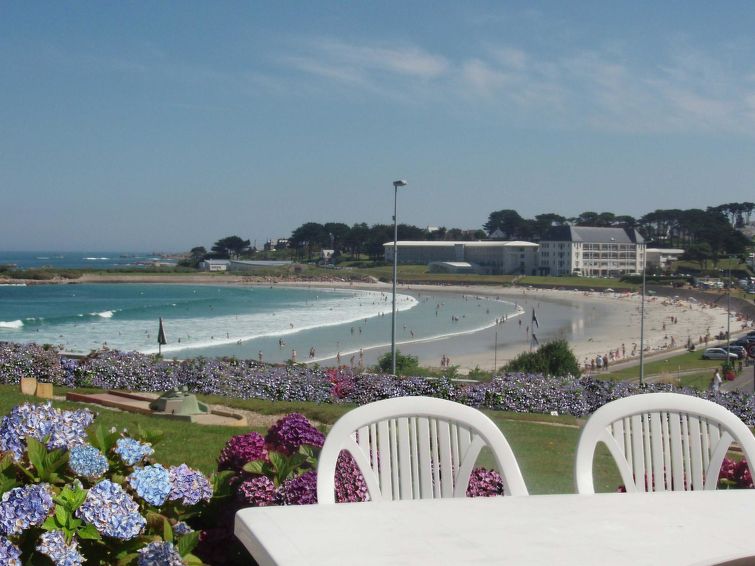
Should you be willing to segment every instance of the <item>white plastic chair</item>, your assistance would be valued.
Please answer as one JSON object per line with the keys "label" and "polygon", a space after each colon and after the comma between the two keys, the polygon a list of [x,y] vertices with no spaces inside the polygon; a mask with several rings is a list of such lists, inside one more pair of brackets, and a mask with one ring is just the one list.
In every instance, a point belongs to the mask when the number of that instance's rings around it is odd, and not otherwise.
{"label": "white plastic chair", "polygon": [[600,408],[590,417],[583,430],[578,444],[575,467],[575,480],[577,492],[581,494],[594,494],[593,462],[596,446],[600,441],[605,444],[616,462],[627,492],[642,492],[708,490],[716,489],[720,467],[733,440],[739,443],[749,464],[755,463],[755,438],[745,424],[735,415],[716,403],[687,395],[671,393],[651,393],[637,395],[613,401]]}
{"label": "white plastic chair", "polygon": [[465,497],[470,475],[483,446],[490,447],[502,477],[505,495],[528,495],[527,490],[514,455],[507,441],[493,421],[476,409],[447,400],[425,397],[401,397],[374,402],[357,408],[342,416],[335,424],[327,436],[319,458],[317,474],[317,494],[319,503],[335,503],[334,478],[337,459],[342,450],[350,453],[364,477],[371,501]]}

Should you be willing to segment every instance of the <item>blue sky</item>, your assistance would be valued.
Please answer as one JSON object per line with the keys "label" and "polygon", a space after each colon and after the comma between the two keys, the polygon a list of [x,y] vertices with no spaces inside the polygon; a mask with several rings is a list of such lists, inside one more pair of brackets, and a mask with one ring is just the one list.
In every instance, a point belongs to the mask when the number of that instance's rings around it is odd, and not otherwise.
{"label": "blue sky", "polygon": [[755,198],[755,5],[749,2],[300,2],[0,2],[0,249],[183,250],[235,233],[256,241],[285,236],[304,221],[391,223],[394,178],[410,181],[399,197],[399,221],[421,225],[480,228],[491,211],[512,207],[527,218],[546,211],[571,216],[587,210],[639,216],[657,208],[693,208]]}

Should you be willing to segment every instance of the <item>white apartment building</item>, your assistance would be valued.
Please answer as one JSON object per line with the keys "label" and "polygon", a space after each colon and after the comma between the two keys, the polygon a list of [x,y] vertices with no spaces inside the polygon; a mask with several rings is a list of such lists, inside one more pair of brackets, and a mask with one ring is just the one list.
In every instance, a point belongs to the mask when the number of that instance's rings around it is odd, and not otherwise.
{"label": "white apartment building", "polygon": [[[434,262],[467,262],[473,265],[478,272],[496,274],[533,275],[537,273],[537,253],[538,245],[532,242],[512,241],[398,241],[398,262],[418,264]],[[387,262],[393,262],[393,241],[384,244],[384,257]]]}
{"label": "white apartment building", "polygon": [[635,229],[570,226],[558,226],[550,229],[541,241],[538,256],[538,273],[542,275],[572,275],[613,277],[628,274],[641,272],[645,261],[645,240]]}

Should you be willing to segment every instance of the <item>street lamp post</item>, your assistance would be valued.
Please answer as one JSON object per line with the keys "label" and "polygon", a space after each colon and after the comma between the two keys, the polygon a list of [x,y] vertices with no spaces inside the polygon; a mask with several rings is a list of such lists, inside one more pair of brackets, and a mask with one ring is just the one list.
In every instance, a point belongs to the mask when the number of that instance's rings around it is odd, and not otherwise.
{"label": "street lamp post", "polygon": [[407,185],[407,180],[399,180],[393,181],[394,193],[394,212],[393,217],[394,229],[393,262],[392,285],[392,320],[391,343],[392,374],[396,376],[396,347],[395,343],[396,327],[396,296],[397,274],[397,194],[398,188]]}
{"label": "street lamp post", "polygon": [[727,355],[727,367],[730,362],[731,364],[730,355],[730,332],[731,310],[730,306],[731,290],[731,257],[729,257],[729,267],[728,272],[727,291],[727,350],[726,348]]}
{"label": "street lamp post", "polygon": [[645,303],[646,281],[646,258],[644,254],[643,257],[642,284],[641,295],[641,320],[640,353],[640,371],[639,380],[640,386],[644,386],[644,309]]}

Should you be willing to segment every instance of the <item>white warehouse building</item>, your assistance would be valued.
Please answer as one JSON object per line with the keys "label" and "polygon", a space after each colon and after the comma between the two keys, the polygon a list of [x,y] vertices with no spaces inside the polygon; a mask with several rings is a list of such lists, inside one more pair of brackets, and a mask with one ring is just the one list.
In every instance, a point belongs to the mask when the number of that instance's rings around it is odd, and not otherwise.
{"label": "white warehouse building", "polygon": [[[532,242],[518,241],[398,241],[398,263],[409,263],[418,264],[436,262],[466,262],[475,266],[477,272],[499,274],[533,275],[537,273],[537,265],[538,245]],[[386,262],[393,262],[394,245],[392,241],[384,244],[384,256]]]}

